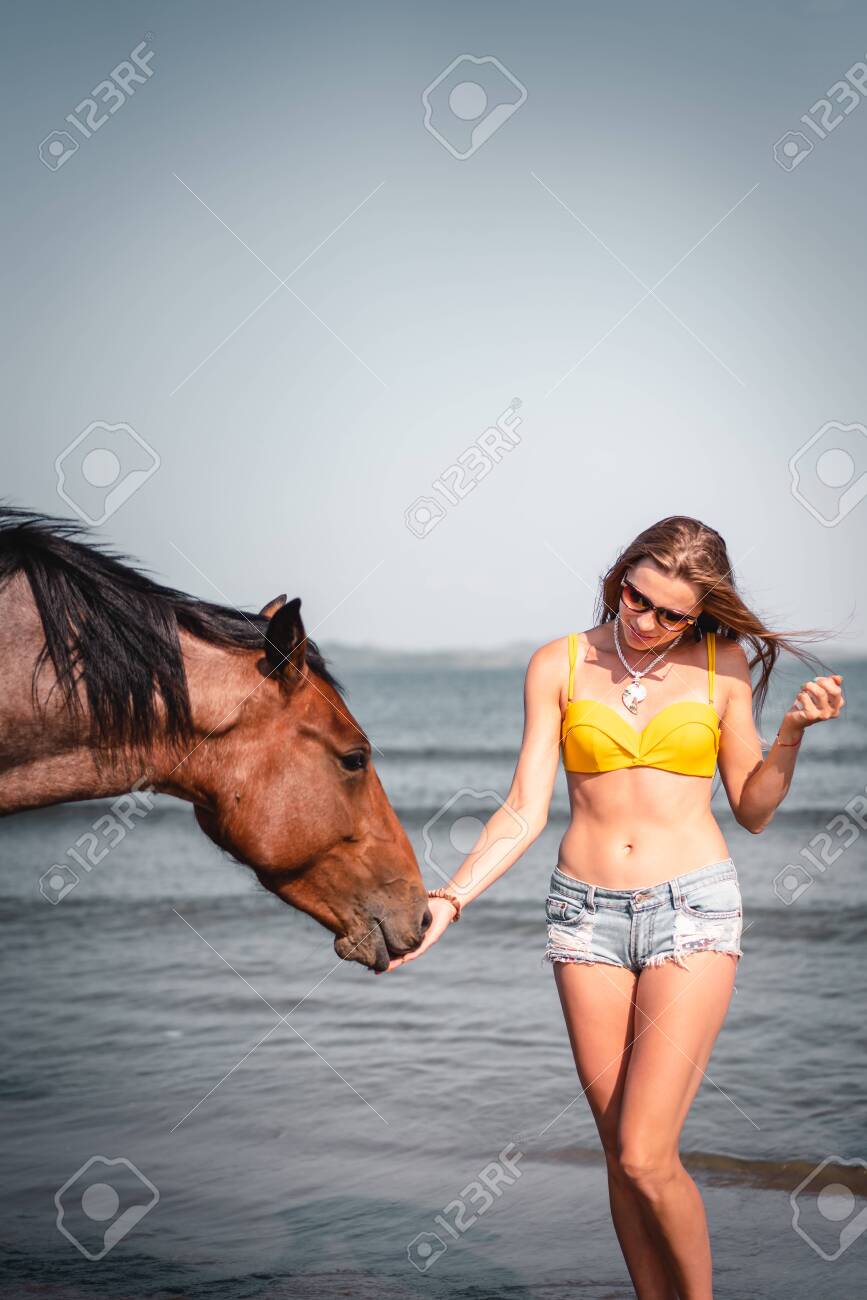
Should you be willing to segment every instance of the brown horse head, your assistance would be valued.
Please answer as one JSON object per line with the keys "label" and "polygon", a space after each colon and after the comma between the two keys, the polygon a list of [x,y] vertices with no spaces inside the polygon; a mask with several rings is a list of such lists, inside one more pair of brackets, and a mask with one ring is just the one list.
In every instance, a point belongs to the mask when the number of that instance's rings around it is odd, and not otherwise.
{"label": "brown horse head", "polygon": [[227,729],[207,742],[213,749],[213,778],[209,781],[212,807],[195,810],[200,826],[216,843],[253,868],[261,883],[287,903],[311,915],[338,936],[334,946],[339,956],[383,971],[391,958],[417,947],[430,921],[427,898],[410,843],[383,789],[371,760],[371,743],[349,711],[339,692],[307,663],[308,641],[300,614],[300,598],[287,603],[282,595],[261,611],[269,620],[264,636],[264,653],[255,664],[260,678]]}
{"label": "brown horse head", "polygon": [[255,616],[163,586],[105,549],[81,540],[78,524],[0,505],[0,815],[59,802],[116,795],[145,779],[153,788],[193,802],[200,825],[214,841],[253,868],[262,883],[287,903],[310,914],[335,934],[338,955],[382,971],[393,957],[417,947],[430,921],[427,897],[411,847],[370,762],[370,743],[347,708],[319,650],[303,631],[299,600],[277,599]]}

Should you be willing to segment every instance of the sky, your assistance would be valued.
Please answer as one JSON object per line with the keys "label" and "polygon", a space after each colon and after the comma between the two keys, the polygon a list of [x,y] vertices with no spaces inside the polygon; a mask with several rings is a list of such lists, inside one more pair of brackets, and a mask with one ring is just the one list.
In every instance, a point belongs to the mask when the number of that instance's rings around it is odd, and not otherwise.
{"label": "sky", "polygon": [[4,437],[1,494],[7,502],[93,522],[98,534],[170,584],[251,610],[283,591],[300,597],[308,631],[319,641],[419,649],[543,642],[591,623],[598,578],[637,532],[669,513],[696,515],[723,533],[743,595],[774,628],[830,628],[843,648],[867,651],[862,565],[867,528],[867,370],[864,364],[867,13],[846,0],[730,3],[367,3],[33,3],[8,10],[3,56]]}

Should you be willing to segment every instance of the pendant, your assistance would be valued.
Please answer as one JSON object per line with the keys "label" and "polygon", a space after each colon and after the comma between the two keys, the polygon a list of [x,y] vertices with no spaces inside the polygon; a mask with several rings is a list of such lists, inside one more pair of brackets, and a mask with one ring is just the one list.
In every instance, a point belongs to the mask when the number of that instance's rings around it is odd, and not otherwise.
{"label": "pendant", "polygon": [[622,696],[623,703],[631,713],[637,714],[638,704],[646,698],[646,689],[640,681],[636,679],[623,691]]}

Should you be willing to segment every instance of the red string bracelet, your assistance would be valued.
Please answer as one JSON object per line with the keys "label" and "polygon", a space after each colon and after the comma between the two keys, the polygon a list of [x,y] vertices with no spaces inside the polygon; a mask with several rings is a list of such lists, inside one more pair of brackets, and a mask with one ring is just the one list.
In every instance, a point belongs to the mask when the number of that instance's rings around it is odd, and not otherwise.
{"label": "red string bracelet", "polygon": [[782,742],[779,738],[779,731],[774,740],[782,747],[796,747],[800,745],[803,739],[803,732],[797,742]]}

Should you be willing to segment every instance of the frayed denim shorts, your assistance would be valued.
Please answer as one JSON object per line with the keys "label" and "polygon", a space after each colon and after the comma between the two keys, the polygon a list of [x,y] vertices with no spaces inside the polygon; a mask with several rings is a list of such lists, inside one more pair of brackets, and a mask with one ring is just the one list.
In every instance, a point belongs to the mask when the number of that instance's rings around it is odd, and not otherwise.
{"label": "frayed denim shorts", "polygon": [[735,863],[728,857],[643,889],[607,889],[581,880],[554,868],[545,905],[548,939],[542,961],[596,963],[624,966],[635,972],[670,960],[688,969],[688,954],[706,950],[728,952],[738,960],[743,954],[740,943],[743,920],[742,898]]}

